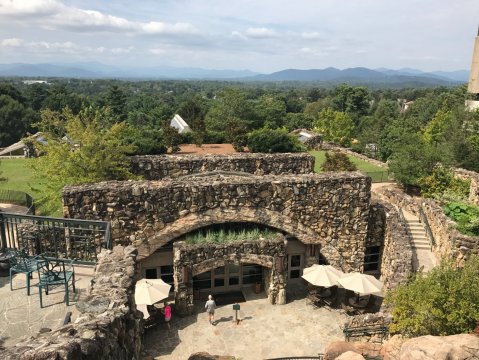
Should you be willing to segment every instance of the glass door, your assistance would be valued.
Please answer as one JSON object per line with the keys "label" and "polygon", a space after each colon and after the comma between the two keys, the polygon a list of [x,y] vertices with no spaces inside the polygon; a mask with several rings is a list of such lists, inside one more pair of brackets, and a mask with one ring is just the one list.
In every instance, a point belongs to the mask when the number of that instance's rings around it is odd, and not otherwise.
{"label": "glass door", "polygon": [[288,279],[291,281],[297,281],[301,278],[302,272],[303,258],[303,254],[291,254],[290,256],[289,254],[288,269]]}

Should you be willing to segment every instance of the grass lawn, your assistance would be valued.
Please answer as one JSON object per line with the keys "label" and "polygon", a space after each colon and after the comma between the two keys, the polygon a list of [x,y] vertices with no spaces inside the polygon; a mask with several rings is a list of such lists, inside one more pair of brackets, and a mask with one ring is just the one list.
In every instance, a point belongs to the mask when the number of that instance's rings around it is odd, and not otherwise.
{"label": "grass lawn", "polygon": [[[4,159],[0,160],[0,177],[8,179],[5,181],[0,181],[0,189],[8,189],[22,191],[28,193],[35,199],[39,198],[44,187],[36,182],[33,176],[33,171],[28,167],[27,162],[32,161],[24,158],[16,158],[14,159]],[[58,217],[61,216],[61,204],[59,199],[58,209],[53,212],[46,212],[44,209],[37,207],[36,213],[41,215]],[[39,190],[38,192],[34,192],[31,188],[32,187]]]}
{"label": "grass lawn", "polygon": [[[388,171],[381,167],[375,165],[356,157],[348,155],[348,158],[357,166],[358,170],[366,173],[371,177],[373,182],[387,181],[388,177]],[[325,160],[325,151],[309,151],[310,154],[315,157],[315,164],[314,171],[318,173],[322,171],[320,167]]]}

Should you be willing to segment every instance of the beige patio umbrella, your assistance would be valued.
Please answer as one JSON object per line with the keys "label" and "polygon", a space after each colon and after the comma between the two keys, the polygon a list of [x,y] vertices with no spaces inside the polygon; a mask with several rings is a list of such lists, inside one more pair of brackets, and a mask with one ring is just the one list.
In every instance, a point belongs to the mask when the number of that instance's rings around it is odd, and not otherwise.
{"label": "beige patio umbrella", "polygon": [[152,305],[164,299],[168,298],[171,285],[167,284],[161,279],[141,279],[136,283],[135,290],[135,302],[137,305],[137,309],[143,312],[145,319],[149,317],[149,314],[147,310],[146,305]]}
{"label": "beige patio umbrella", "polygon": [[304,268],[302,277],[307,281],[313,285],[317,286],[326,287],[330,287],[338,285],[338,279],[345,274],[344,273],[330,265],[319,265],[315,264],[305,269]]}
{"label": "beige patio umbrella", "polygon": [[339,284],[346,289],[352,290],[360,295],[375,295],[382,296],[382,290],[383,284],[373,276],[357,272],[356,272],[346,274],[337,280]]}

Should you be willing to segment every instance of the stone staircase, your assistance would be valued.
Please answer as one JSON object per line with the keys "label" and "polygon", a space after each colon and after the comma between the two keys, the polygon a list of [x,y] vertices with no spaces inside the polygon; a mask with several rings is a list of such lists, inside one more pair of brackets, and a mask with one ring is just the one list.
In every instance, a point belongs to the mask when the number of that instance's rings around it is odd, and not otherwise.
{"label": "stone staircase", "polygon": [[424,273],[429,271],[438,264],[435,256],[431,250],[431,246],[427,237],[424,227],[417,217],[412,214],[407,212],[403,210],[404,216],[406,220],[408,228],[412,237],[413,261],[413,265],[414,271],[418,271],[422,267]]}

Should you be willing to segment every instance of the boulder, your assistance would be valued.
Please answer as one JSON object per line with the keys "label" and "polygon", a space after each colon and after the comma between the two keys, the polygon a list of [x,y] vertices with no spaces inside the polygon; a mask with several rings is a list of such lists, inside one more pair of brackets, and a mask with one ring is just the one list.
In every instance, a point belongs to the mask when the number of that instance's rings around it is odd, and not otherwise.
{"label": "boulder", "polygon": [[353,351],[347,351],[336,358],[335,360],[364,360],[365,358],[361,355]]}
{"label": "boulder", "polygon": [[342,354],[348,352],[354,352],[359,354],[359,352],[353,344],[348,342],[342,341],[336,341],[331,343],[330,343],[325,350],[323,359],[326,360],[331,360],[335,359]]}
{"label": "boulder", "polygon": [[[479,338],[475,335],[463,334],[458,335],[444,336],[424,336],[407,340],[402,344],[400,352],[399,360],[462,360],[479,359]],[[388,359],[398,359],[391,357]]]}

